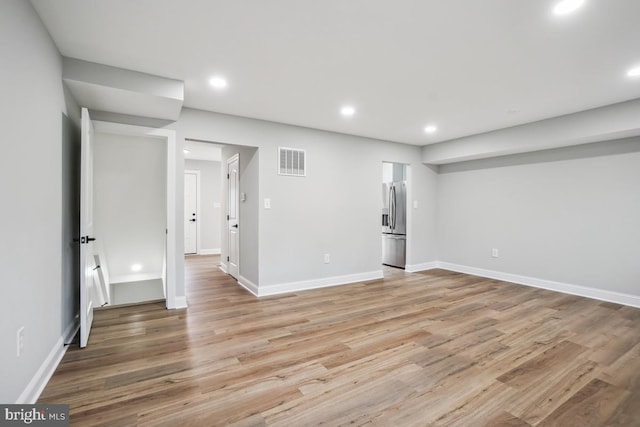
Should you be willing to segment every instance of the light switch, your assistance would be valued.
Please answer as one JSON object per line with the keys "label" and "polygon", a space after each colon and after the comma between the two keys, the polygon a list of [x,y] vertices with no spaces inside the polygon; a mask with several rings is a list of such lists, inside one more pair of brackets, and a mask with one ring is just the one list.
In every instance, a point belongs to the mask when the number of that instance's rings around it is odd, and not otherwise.
{"label": "light switch", "polygon": [[264,201],[264,208],[267,209],[271,209],[271,200],[269,198],[265,198]]}
{"label": "light switch", "polygon": [[413,202],[413,207],[414,209],[418,209],[418,202],[419,201],[415,200]]}

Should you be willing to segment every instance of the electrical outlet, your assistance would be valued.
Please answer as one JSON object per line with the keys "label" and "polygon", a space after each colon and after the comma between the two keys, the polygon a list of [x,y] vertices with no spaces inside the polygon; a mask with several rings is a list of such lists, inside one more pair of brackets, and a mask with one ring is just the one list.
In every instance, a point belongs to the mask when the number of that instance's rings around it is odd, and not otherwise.
{"label": "electrical outlet", "polygon": [[19,357],[22,355],[24,348],[24,326],[17,330],[16,336],[17,342],[16,340],[17,348],[17,357]]}
{"label": "electrical outlet", "polygon": [[326,264],[330,263],[330,254],[324,254],[324,263]]}
{"label": "electrical outlet", "polygon": [[499,256],[499,252],[497,248],[493,248],[492,251],[492,257],[494,258],[498,258]]}

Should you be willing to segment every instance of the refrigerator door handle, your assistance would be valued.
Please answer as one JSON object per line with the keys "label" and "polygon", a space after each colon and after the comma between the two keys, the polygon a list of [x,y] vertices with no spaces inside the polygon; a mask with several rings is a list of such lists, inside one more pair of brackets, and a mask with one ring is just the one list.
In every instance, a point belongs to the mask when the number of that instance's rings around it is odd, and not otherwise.
{"label": "refrigerator door handle", "polygon": [[389,186],[388,195],[387,205],[388,211],[388,227],[390,231],[392,228],[392,221],[393,216],[392,205],[392,188],[393,187]]}
{"label": "refrigerator door handle", "polygon": [[396,197],[395,186],[391,186],[390,191],[390,199],[391,209],[390,207],[391,230],[394,230],[396,225]]}
{"label": "refrigerator door handle", "polygon": [[393,217],[392,198],[392,188],[390,185],[389,190],[388,201],[389,219],[388,223],[389,225],[389,229],[392,230],[393,226]]}

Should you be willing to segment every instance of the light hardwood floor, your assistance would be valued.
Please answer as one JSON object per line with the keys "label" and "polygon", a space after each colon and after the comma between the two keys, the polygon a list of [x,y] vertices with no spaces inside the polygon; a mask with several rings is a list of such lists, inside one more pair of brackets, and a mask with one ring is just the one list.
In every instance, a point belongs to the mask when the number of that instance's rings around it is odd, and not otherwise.
{"label": "light hardwood floor", "polygon": [[159,303],[97,311],[88,349],[70,348],[41,397],[40,402],[70,404],[72,425],[260,426],[355,425],[398,426],[454,425],[459,426],[640,426],[640,310],[624,306],[440,270],[409,274],[396,271],[384,280],[257,299],[216,268],[217,256],[187,257],[186,262],[188,309],[167,311]]}

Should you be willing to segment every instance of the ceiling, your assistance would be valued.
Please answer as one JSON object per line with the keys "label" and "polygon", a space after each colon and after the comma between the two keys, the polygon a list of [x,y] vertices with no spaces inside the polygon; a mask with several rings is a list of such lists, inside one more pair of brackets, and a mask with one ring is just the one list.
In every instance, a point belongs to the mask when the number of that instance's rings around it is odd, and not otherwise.
{"label": "ceiling", "polygon": [[[627,69],[640,64],[640,24],[640,0],[588,0],[573,14],[560,17],[552,13],[556,0],[517,1],[511,0],[274,0],[270,1],[170,0],[31,0],[63,56],[185,81],[184,106],[194,108],[418,145],[425,145],[593,108],[640,97],[640,78],[627,78]],[[225,76],[229,85],[223,90],[214,90],[207,82],[214,75]],[[339,108],[348,104],[357,109],[353,117],[342,117]],[[423,129],[433,123],[438,131],[428,135]]]}

